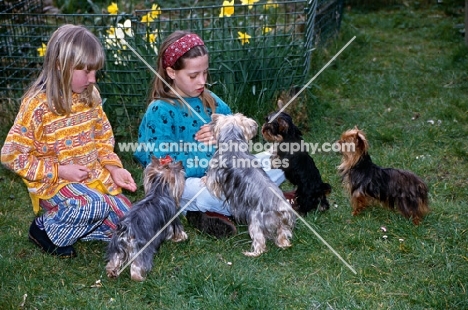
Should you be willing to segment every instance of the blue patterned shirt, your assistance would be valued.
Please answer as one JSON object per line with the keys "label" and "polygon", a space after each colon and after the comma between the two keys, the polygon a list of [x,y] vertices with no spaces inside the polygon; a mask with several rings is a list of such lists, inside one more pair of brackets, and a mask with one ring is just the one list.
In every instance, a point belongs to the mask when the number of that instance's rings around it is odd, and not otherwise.
{"label": "blue patterned shirt", "polygon": [[[194,137],[202,125],[207,124],[211,121],[211,115],[213,112],[208,108],[204,108],[202,102],[197,96],[193,98],[184,98],[189,105],[196,113],[191,110],[183,103],[172,104],[162,100],[155,100],[148,107],[140,125],[138,135],[139,149],[133,154],[136,160],[145,167],[151,162],[151,157],[163,158],[167,155],[171,156],[175,161],[182,161],[186,173],[186,177],[202,177],[205,173],[209,161],[215,152],[215,148],[196,141]],[[228,105],[213,93],[211,93],[216,102],[217,106],[215,113],[222,114],[232,114]]]}

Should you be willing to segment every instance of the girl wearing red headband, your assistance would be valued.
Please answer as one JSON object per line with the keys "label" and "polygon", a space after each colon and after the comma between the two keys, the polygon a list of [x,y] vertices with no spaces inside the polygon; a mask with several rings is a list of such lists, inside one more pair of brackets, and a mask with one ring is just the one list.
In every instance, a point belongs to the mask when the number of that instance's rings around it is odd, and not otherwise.
{"label": "girl wearing red headband", "polygon": [[[215,152],[213,135],[208,124],[211,120],[212,113],[223,114],[232,114],[228,105],[212,92],[205,88],[207,81],[209,65],[209,58],[208,51],[202,39],[194,33],[183,31],[176,31],[167,37],[161,45],[157,62],[157,71],[159,76],[154,77],[149,98],[150,102],[139,128],[139,145],[143,146],[133,154],[137,161],[145,167],[150,163],[152,155],[161,158],[169,155],[175,161],[182,161],[187,177],[184,193],[181,202],[181,207],[185,207],[187,220],[193,226],[218,238],[230,236],[236,234],[236,227],[229,218],[230,214],[229,207],[224,201],[215,198],[206,190],[202,190],[204,186],[201,179],[204,175],[209,162]],[[283,182],[285,176],[277,169],[273,169],[268,172],[273,181]],[[270,174],[276,170],[277,175]]]}

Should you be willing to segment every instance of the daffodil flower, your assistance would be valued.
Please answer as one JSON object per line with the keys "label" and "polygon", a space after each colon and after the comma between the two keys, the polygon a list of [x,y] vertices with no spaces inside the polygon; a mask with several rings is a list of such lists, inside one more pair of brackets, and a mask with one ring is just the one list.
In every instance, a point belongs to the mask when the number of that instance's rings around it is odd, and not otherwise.
{"label": "daffodil flower", "polygon": [[38,48],[37,49],[39,57],[44,57],[44,56],[46,52],[47,47],[46,44],[42,43],[42,46]]}
{"label": "daffodil flower", "polygon": [[108,48],[119,47],[119,39],[123,39],[125,36],[125,35],[121,28],[115,27],[111,27],[106,31],[108,35],[106,37],[106,47]]}
{"label": "daffodil flower", "polygon": [[106,31],[108,35],[104,38],[106,38],[106,47],[111,48],[116,47],[124,49],[128,48],[127,47],[123,40],[124,40],[126,36],[133,37],[134,35],[133,31],[131,27],[131,20],[127,19],[123,24],[119,23],[117,23],[116,27],[111,27]]}
{"label": "daffodil flower", "polygon": [[159,34],[157,29],[155,32],[147,34],[147,40],[149,43],[152,49],[154,50],[156,56],[157,54],[158,56],[158,49],[156,44],[156,40]]}
{"label": "daffodil flower", "polygon": [[266,34],[272,31],[272,28],[270,27],[263,27],[263,34]]}
{"label": "daffodil flower", "polygon": [[259,0],[241,0],[241,4],[244,5],[248,5],[248,8],[251,9],[252,9],[254,3],[259,2]]}
{"label": "daffodil flower", "polygon": [[148,34],[147,38],[148,42],[153,43],[156,41],[156,36],[157,38],[156,34],[152,33]]}
{"label": "daffodil flower", "polygon": [[246,43],[250,43],[249,39],[252,37],[246,33],[243,33],[239,31],[238,34],[239,35],[238,39],[241,40],[241,44],[244,45]]}
{"label": "daffodil flower", "polygon": [[219,17],[229,17],[234,14],[234,0],[230,1],[223,1],[222,7],[220,12]]}
{"label": "daffodil flower", "polygon": [[267,10],[271,8],[275,9],[278,8],[278,4],[271,0],[268,0],[266,4],[264,5],[264,9]]}
{"label": "daffodil flower", "polygon": [[[127,36],[133,37],[134,36],[133,31],[131,27],[131,20],[129,19],[125,20],[125,21],[123,25],[119,23],[118,22],[117,26],[119,30],[120,27],[120,32],[122,28],[123,30]],[[123,34],[120,34],[120,36],[117,37],[120,39],[121,39],[125,37],[125,34],[122,38],[121,36]]]}
{"label": "daffodil flower", "polygon": [[156,4],[153,4],[150,13],[148,13],[151,17],[152,19],[156,19],[161,13],[160,7]]}
{"label": "daffodil flower", "polygon": [[152,18],[151,13],[147,13],[146,15],[142,16],[141,22],[144,23],[148,24],[154,21],[154,18]]}
{"label": "daffodil flower", "polygon": [[118,13],[118,7],[116,3],[112,2],[107,8],[107,10],[109,14],[114,15]]}

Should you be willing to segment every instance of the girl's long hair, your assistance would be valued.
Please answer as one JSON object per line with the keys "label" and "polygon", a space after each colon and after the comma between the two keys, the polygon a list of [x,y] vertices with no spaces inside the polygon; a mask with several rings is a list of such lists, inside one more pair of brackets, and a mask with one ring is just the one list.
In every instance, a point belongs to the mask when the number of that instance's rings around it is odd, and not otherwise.
{"label": "girl's long hair", "polygon": [[[53,33],[47,45],[42,71],[37,79],[29,88],[24,95],[22,99],[30,100],[40,93],[45,92],[49,109],[53,112],[59,115],[65,115],[70,113],[72,109],[72,89],[71,85],[74,70],[99,70],[104,66],[105,56],[102,45],[98,39],[89,30],[82,26],[73,25],[68,24],[60,27]],[[92,107],[101,104],[101,99],[95,85],[90,85],[84,92],[80,94],[80,99],[84,100],[88,106]]]}
{"label": "girl's long hair", "polygon": [[[157,71],[160,76],[164,78],[164,80],[172,86],[172,80],[168,75],[163,65],[163,56],[168,47],[176,41],[186,35],[192,32],[178,30],[174,32],[166,38],[162,44],[161,44],[157,61]],[[152,83],[152,88],[149,95],[148,104],[157,99],[176,99],[174,100],[165,100],[173,104],[178,98],[162,80],[158,76],[154,76]],[[188,51],[176,61],[172,67],[175,70],[180,70],[184,68],[185,64],[184,60],[201,56],[208,55],[208,51],[205,45],[201,46],[195,46]],[[204,108],[210,108],[214,113],[216,109],[216,104],[215,100],[208,91],[205,91],[200,95]]]}

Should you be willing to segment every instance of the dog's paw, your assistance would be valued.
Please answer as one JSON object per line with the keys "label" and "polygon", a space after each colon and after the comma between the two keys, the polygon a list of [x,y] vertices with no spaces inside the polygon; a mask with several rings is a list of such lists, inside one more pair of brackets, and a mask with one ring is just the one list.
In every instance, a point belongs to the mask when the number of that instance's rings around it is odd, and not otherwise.
{"label": "dog's paw", "polygon": [[179,242],[184,241],[188,239],[188,235],[183,231],[178,234],[174,234],[173,238],[172,239],[173,242]]}
{"label": "dog's paw", "polygon": [[291,243],[287,238],[282,238],[277,240],[276,245],[280,248],[286,248],[291,247],[292,244]]}
{"label": "dog's paw", "polygon": [[109,278],[117,278],[119,275],[119,270],[122,263],[118,255],[114,255],[113,258],[114,259],[110,259],[106,266],[106,273]]}
{"label": "dog's paw", "polygon": [[135,281],[140,282],[144,281],[146,279],[145,275],[145,271],[140,267],[133,263],[132,263],[130,268],[131,280]]}
{"label": "dog's paw", "polygon": [[248,252],[248,251],[243,252],[244,255],[250,257],[257,257],[266,252],[266,248],[265,245],[261,244],[263,245],[252,246],[252,251]]}
{"label": "dog's paw", "polygon": [[260,256],[263,252],[253,251],[250,252],[246,251],[242,253],[245,254],[243,255],[250,257],[256,257]]}
{"label": "dog's paw", "polygon": [[116,266],[110,265],[110,262],[106,267],[106,273],[109,279],[110,278],[117,278],[119,275],[119,268],[116,268]]}

